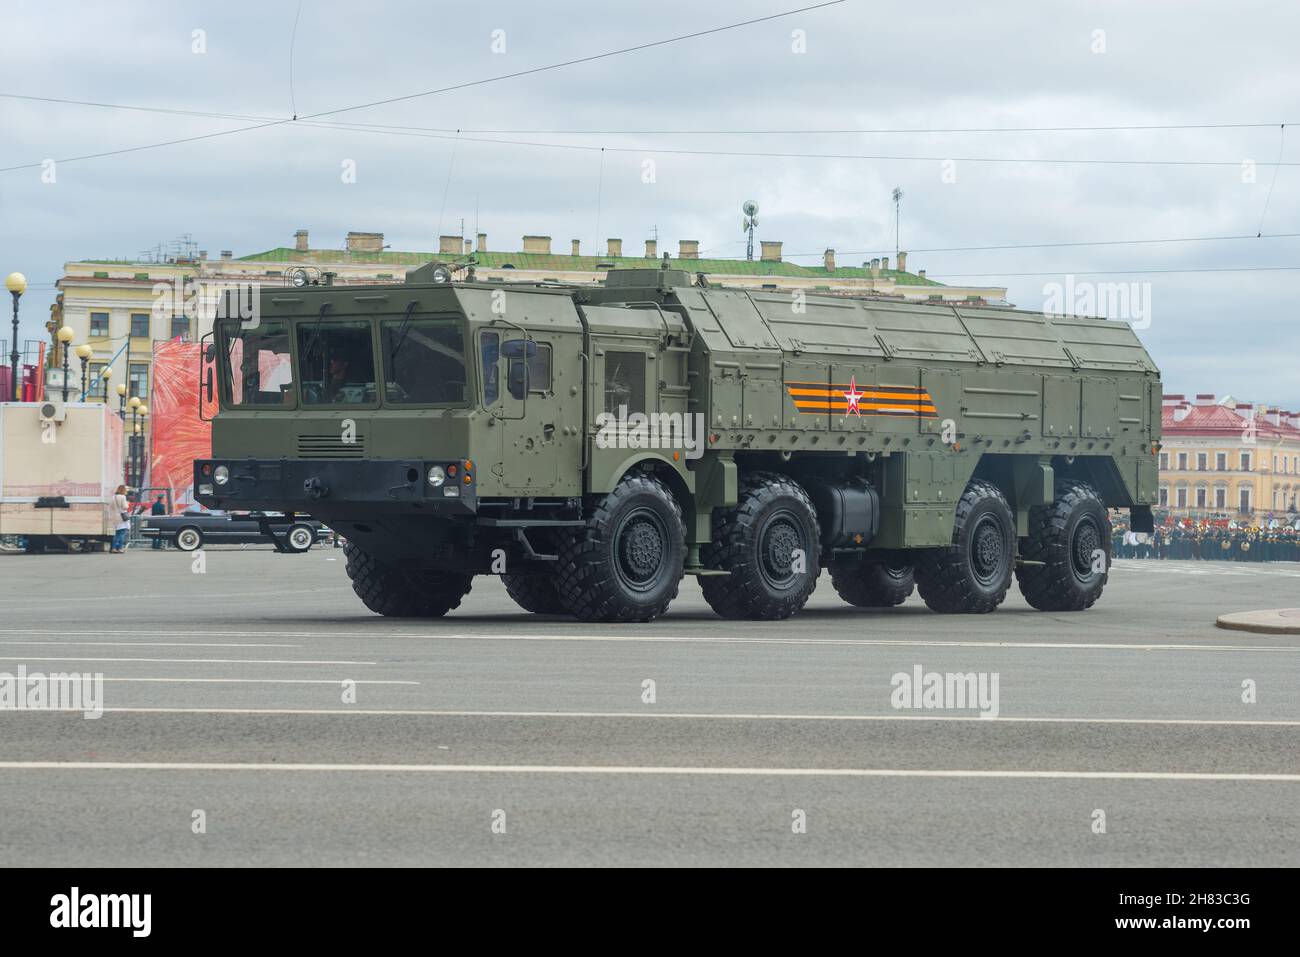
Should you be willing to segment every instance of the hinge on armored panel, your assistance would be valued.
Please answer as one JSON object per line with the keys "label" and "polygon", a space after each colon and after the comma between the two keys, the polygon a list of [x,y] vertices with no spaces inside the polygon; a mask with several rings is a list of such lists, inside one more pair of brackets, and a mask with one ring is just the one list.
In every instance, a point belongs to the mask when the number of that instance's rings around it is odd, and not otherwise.
{"label": "hinge on armored panel", "polygon": [[1070,361],[1074,370],[1077,371],[1082,368],[1082,364],[1075,354],[1066,346],[1062,346],[1063,350]]}
{"label": "hinge on armored panel", "polygon": [[891,348],[879,334],[875,333],[873,335],[882,353],[883,357],[887,360],[891,360],[893,357],[893,352]]}
{"label": "hinge on armored panel", "polygon": [[1005,356],[1002,352],[995,350],[991,350],[990,356],[995,365],[1000,367],[1005,364],[1006,360]]}
{"label": "hinge on armored panel", "polygon": [[798,355],[802,353],[803,349],[803,344],[801,340],[791,338],[790,343],[790,350],[793,354]]}

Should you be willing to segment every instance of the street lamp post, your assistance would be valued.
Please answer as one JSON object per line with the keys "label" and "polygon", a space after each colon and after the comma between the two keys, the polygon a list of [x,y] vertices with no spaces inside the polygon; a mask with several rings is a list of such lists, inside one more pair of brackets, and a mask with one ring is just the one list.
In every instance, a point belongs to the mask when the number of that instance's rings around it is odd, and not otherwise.
{"label": "street lamp post", "polygon": [[128,403],[131,409],[131,425],[129,442],[130,448],[129,462],[128,466],[131,486],[136,488],[136,452],[138,443],[136,435],[138,426],[138,411],[143,401],[137,396],[132,396]]}
{"label": "street lamp post", "polygon": [[68,393],[69,360],[70,358],[69,349],[71,342],[75,336],[75,331],[70,327],[65,325],[60,328],[56,334],[57,339],[61,346],[63,371],[62,402],[67,403]]}
{"label": "street lamp post", "polygon": [[28,286],[23,273],[13,272],[6,277],[5,285],[12,295],[13,313],[12,324],[13,334],[10,359],[12,379],[10,400],[20,398],[18,373],[20,354],[18,349],[19,307],[19,301]]}
{"label": "street lamp post", "polygon": [[149,411],[147,406],[143,404],[138,408],[139,420],[139,434],[137,440],[138,445],[137,476],[136,487],[141,489],[144,485],[146,476],[144,472],[147,462],[147,449],[145,441],[147,418]]}
{"label": "street lamp post", "polygon": [[109,381],[112,376],[112,365],[106,365],[101,374],[103,382],[103,401],[106,406],[109,401]]}
{"label": "street lamp post", "polygon": [[76,352],[81,364],[81,388],[79,393],[81,401],[85,401],[88,394],[88,387],[87,378],[88,364],[93,355],[93,349],[87,344],[84,343],[76,348]]}
{"label": "street lamp post", "polygon": [[119,383],[115,389],[119,397],[119,416],[120,420],[125,421],[125,411],[126,395],[128,388],[127,383]]}

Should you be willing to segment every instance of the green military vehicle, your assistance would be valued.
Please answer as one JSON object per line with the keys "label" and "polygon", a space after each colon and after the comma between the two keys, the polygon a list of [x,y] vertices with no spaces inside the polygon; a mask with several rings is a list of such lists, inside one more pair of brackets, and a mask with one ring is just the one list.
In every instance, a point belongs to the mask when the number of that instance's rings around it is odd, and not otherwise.
{"label": "green military vehicle", "polygon": [[720,288],[664,262],[663,268],[615,270],[599,285],[450,282],[443,266],[414,270],[405,285],[337,286],[328,282],[261,290],[258,318],[216,321],[201,384],[220,403],[212,431],[213,457],[195,462],[197,498],[213,508],[309,513],[347,537],[347,572],[362,603],[383,616],[436,617],[458,607],[476,575],[497,574],[523,609],[596,621],[648,621],[666,612],[685,574],[696,575],[712,609],[728,619],[784,619],[803,608],[824,568],[841,598],[860,607],[895,606],[914,590],[938,613],[985,613],[1001,604],[1014,577],[1029,604],[1044,611],[1090,608],[1106,585],[1111,540],[1108,508],[1128,508],[1133,529],[1149,529],[1156,492],[1162,386],[1157,369],[1127,323],[987,307]]}

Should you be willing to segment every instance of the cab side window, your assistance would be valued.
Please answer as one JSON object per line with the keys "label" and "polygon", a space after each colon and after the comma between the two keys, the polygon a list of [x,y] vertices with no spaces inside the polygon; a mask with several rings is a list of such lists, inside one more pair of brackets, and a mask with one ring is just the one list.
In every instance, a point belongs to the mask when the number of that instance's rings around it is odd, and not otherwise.
{"label": "cab side window", "polygon": [[500,393],[499,370],[500,338],[498,333],[485,331],[480,334],[480,349],[484,406],[491,406],[498,401]]}
{"label": "cab side window", "polygon": [[645,390],[646,384],[646,357],[643,352],[607,351],[605,358],[604,381],[604,411],[618,415],[621,407],[626,407],[628,413],[646,412]]}

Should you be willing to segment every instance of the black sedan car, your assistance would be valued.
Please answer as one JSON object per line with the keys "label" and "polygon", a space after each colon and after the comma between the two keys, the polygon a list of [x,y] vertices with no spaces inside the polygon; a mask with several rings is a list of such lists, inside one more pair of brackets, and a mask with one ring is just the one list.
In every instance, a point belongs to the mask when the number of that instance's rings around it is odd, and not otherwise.
{"label": "black sedan car", "polygon": [[141,533],[147,540],[161,538],[183,551],[192,552],[207,544],[264,544],[270,541],[260,530],[260,518],[270,518],[270,528],[277,537],[283,540],[290,551],[305,552],[314,544],[325,540],[331,532],[319,522],[305,518],[296,518],[290,523],[283,515],[256,512],[246,513],[215,511],[190,510],[180,515],[145,515],[141,525]]}

